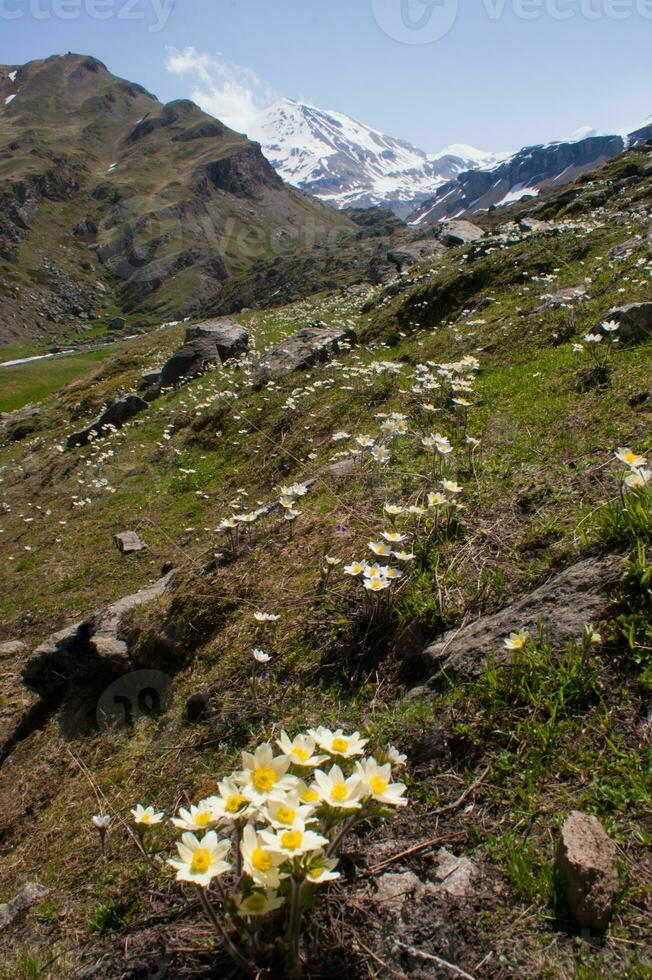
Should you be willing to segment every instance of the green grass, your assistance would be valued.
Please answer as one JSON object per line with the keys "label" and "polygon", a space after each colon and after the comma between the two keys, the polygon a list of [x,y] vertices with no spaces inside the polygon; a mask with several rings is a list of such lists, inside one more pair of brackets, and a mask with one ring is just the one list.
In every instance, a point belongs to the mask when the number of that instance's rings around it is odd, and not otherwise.
{"label": "green grass", "polygon": [[102,350],[45,359],[41,361],[0,369],[0,412],[10,412],[29,404],[36,404],[70,382],[81,377],[94,367],[111,357],[113,352],[108,348]]}

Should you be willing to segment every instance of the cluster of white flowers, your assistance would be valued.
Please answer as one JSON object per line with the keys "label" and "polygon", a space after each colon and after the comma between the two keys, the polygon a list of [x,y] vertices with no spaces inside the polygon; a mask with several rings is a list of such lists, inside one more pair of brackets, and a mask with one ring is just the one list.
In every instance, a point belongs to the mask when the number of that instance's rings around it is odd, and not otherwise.
{"label": "cluster of white flowers", "polygon": [[647,458],[640,455],[628,447],[620,447],[615,452],[616,458],[628,468],[622,478],[622,482],[623,486],[631,490],[639,490],[646,486],[652,482],[652,472],[649,468]]}
{"label": "cluster of white flowers", "polygon": [[[283,730],[274,747],[270,742],[259,745],[253,753],[242,752],[242,767],[217,783],[217,793],[181,809],[170,821],[182,834],[175,857],[168,860],[180,882],[196,885],[202,891],[202,901],[214,925],[217,919],[209,889],[214,879],[221,878],[219,892],[223,914],[236,926],[242,948],[238,955],[253,961],[255,952],[250,943],[252,933],[247,923],[287,906],[286,927],[290,957],[297,957],[301,909],[306,903],[307,889],[339,878],[337,853],[346,834],[361,820],[385,814],[406,804],[406,785],[393,779],[392,768],[404,765],[407,759],[391,746],[378,757],[364,755],[368,740],[356,732],[349,734],[320,726],[292,738]],[[146,829],[162,822],[165,813],[138,804],[131,813],[142,842]],[[108,823],[100,815],[92,821],[103,839]]]}

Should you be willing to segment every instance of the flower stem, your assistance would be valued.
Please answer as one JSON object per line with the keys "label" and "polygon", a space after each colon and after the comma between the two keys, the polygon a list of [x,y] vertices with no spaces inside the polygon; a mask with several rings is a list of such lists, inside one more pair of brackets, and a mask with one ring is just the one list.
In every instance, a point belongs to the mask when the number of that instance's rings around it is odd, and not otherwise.
{"label": "flower stem", "polygon": [[253,975],[255,971],[253,966],[239,951],[228,936],[226,931],[219,919],[203,887],[197,885],[201,904],[206,915],[215,929],[218,935],[222,940],[228,953],[236,965],[247,974]]}
{"label": "flower stem", "polygon": [[292,978],[298,978],[301,974],[301,962],[299,954],[300,931],[302,910],[301,905],[301,900],[303,881],[303,877],[292,877],[292,890],[287,932],[288,958],[288,975]]}

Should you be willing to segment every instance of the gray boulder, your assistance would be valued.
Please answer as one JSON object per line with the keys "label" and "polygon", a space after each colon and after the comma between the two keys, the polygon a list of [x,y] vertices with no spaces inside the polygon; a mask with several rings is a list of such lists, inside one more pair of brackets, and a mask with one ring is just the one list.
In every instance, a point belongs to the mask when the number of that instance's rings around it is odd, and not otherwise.
{"label": "gray boulder", "polygon": [[5,642],[0,642],[0,658],[15,656],[27,650],[26,644],[21,641],[7,641]]}
{"label": "gray boulder", "polygon": [[28,882],[20,888],[20,889],[13,899],[7,903],[0,904],[0,929],[6,929],[11,925],[21,912],[42,901],[49,895],[50,889],[36,882]]}
{"label": "gray boulder", "polygon": [[127,555],[144,551],[148,547],[135,531],[126,531],[118,533],[114,537],[115,543],[122,554]]}
{"label": "gray boulder", "polygon": [[512,631],[525,629],[535,637],[540,624],[546,639],[554,647],[561,647],[571,638],[581,635],[585,625],[598,622],[607,612],[612,592],[619,579],[622,561],[618,556],[592,557],[581,561],[555,576],[550,581],[496,614],[485,616],[466,626],[449,631],[424,650],[422,656],[427,667],[438,675],[444,672],[469,677],[477,676],[482,673],[487,655],[494,654],[497,663],[507,664],[511,655],[502,642]]}
{"label": "gray boulder", "polygon": [[573,810],[564,823],[556,855],[556,866],[564,884],[569,908],[575,922],[582,928],[603,932],[608,927],[619,888],[617,861],[618,855],[616,846],[607,835],[597,817]]}
{"label": "gray boulder", "polygon": [[405,244],[399,248],[388,251],[387,256],[388,262],[393,263],[397,268],[400,273],[421,261],[422,262],[433,256],[438,256],[444,253],[445,249],[441,242],[432,238],[429,238]]}
{"label": "gray boulder", "polygon": [[631,340],[636,341],[647,339],[652,331],[652,302],[643,302],[641,303],[633,303],[625,306],[612,309],[603,317],[601,322],[608,321],[614,321],[620,324],[619,337],[625,341]]}
{"label": "gray boulder", "polygon": [[447,246],[452,247],[469,243],[484,237],[485,233],[483,229],[469,221],[465,220],[451,220],[442,223],[438,236],[441,243]]}
{"label": "gray boulder", "polygon": [[2,424],[5,430],[7,437],[10,441],[20,441],[31,435],[39,429],[42,417],[40,409],[36,406],[27,406],[7,414],[2,419]]}
{"label": "gray boulder", "polygon": [[134,668],[129,652],[128,641],[122,637],[122,628],[127,616],[134,608],[150,602],[163,595],[170,586],[174,571],[132,595],[127,596],[92,614],[85,619],[52,635],[37,648],[24,665],[21,678],[25,686],[45,700],[53,700],[62,694],[70,684],[89,680],[101,673],[119,676]]}
{"label": "gray boulder", "polygon": [[322,322],[318,321],[301,328],[279,345],[265,353],[258,365],[254,377],[254,383],[260,386],[273,379],[326,362],[339,351],[342,342],[354,343],[356,338],[355,332],[351,327],[329,326]]}
{"label": "gray boulder", "polygon": [[84,429],[78,432],[70,434],[67,438],[66,443],[67,449],[86,445],[93,436],[108,434],[112,428],[119,428],[127,421],[149,406],[147,402],[136,394],[129,394],[116,400],[95,420]]}
{"label": "gray boulder", "polygon": [[108,329],[111,331],[115,331],[122,330],[126,326],[126,322],[125,318],[118,316],[113,319],[108,325]]}
{"label": "gray boulder", "polygon": [[203,322],[187,328],[184,343],[166,363],[160,373],[159,383],[161,387],[170,387],[178,384],[181,380],[196,377],[202,373],[210,366],[218,365],[245,353],[248,348],[248,332],[234,321],[227,319],[216,319]]}

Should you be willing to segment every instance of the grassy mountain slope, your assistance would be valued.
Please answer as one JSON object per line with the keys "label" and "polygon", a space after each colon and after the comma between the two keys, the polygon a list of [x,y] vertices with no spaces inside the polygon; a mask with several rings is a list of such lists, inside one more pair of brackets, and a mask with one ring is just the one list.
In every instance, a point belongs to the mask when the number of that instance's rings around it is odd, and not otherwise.
{"label": "grassy mountain slope", "polygon": [[[598,205],[595,198],[571,215],[560,195],[545,198],[555,228],[529,236],[510,224],[490,238],[414,268],[399,283],[355,295],[346,290],[239,317],[251,332],[255,355],[163,397],[116,435],[79,451],[60,453],[66,433],[91,418],[118,391],[129,391],[179,344],[182,328],[140,337],[93,371],[41,403],[37,430],[23,441],[0,445],[1,512],[0,640],[23,639],[31,649],[51,632],[158,578],[162,565],[179,570],[172,595],[132,615],[129,637],[138,656],[173,676],[172,703],[161,717],[142,718],[129,731],[97,732],[93,715],[108,678],[69,692],[61,704],[41,706],[19,683],[26,652],[6,658],[0,686],[5,761],[0,769],[2,900],[32,877],[51,887],[51,895],[10,935],[0,977],[137,976],[167,951],[169,976],[224,975],[227,968],[193,909],[179,905],[177,887],[164,870],[152,871],[115,826],[104,862],[89,823],[99,792],[123,815],[137,801],[172,810],[210,791],[241,750],[279,732],[321,723],[363,729],[378,743],[392,742],[408,755],[409,807],[391,822],[360,831],[329,901],[311,919],[318,952],[311,962],[314,975],[385,976],[392,945],[376,933],[375,864],[436,838],[475,861],[481,879],[470,900],[433,905],[414,944],[477,977],[647,977],[650,969],[650,661],[649,555],[652,505],[648,491],[623,513],[614,448],[629,445],[650,456],[650,338],[614,346],[597,372],[589,353],[573,350],[615,304],[650,299],[652,178],[642,178]],[[623,576],[597,646],[552,648],[536,636],[512,666],[429,686],[420,651],[445,629],[499,609],[585,555],[617,553]],[[611,933],[603,942],[584,943],[569,921],[552,866],[560,821],[575,807],[597,814],[619,846],[621,889]],[[440,486],[422,436],[430,430],[446,433],[455,448],[449,473],[462,485],[461,509],[434,530],[426,515],[400,518],[417,558],[373,617],[359,583],[336,568],[324,578],[325,556],[361,559],[388,524],[383,504],[419,505]],[[257,391],[249,385],[253,357],[312,320],[354,324],[362,344],[332,362]],[[259,519],[235,556],[215,529],[224,517],[274,499],[280,485],[314,479],[292,526],[278,512]],[[391,463],[358,465],[345,479],[334,480],[329,467],[355,447],[352,439],[332,440],[340,432],[378,434],[390,412],[406,415],[409,433],[391,442]],[[456,362],[467,355],[480,361],[468,410],[419,384],[420,366]],[[111,538],[128,527],[141,532],[149,551],[125,560]],[[385,869],[428,877],[433,851],[406,854]],[[251,689],[251,649],[263,643],[274,657],[254,699]],[[541,309],[546,295],[582,283],[588,291],[583,303]],[[624,162],[619,159],[576,188],[587,197],[611,185]],[[185,701],[196,692],[212,692],[212,711],[196,725],[187,722]],[[391,967],[418,976],[446,976],[430,963],[401,954]],[[262,634],[251,614],[258,608],[282,614],[272,633]],[[484,773],[465,806],[451,806]],[[174,837],[166,827],[157,839],[168,848]],[[361,899],[356,880],[369,885],[371,897]],[[480,441],[472,455],[465,435]]]}
{"label": "grassy mountain slope", "polygon": [[282,183],[257,147],[185,100],[163,105],[140,86],[115,77],[95,58],[67,54],[17,67],[0,66],[0,207],[3,217],[0,235],[0,300],[2,304],[2,341],[19,336],[56,337],[62,326],[104,323],[119,311],[139,320],[184,314],[216,296],[229,277],[242,273],[254,262],[352,230],[348,219]]}

